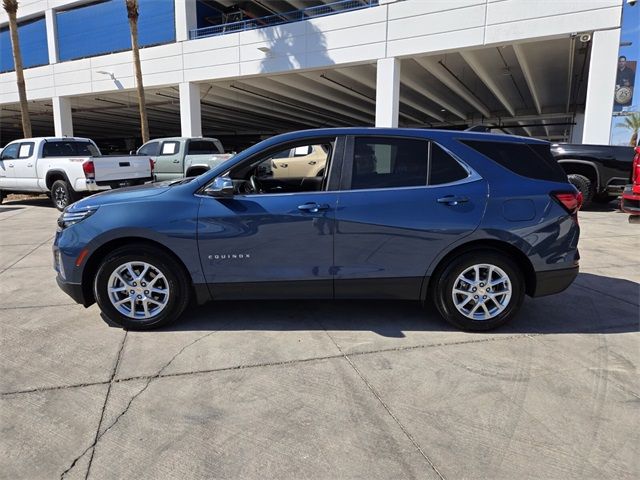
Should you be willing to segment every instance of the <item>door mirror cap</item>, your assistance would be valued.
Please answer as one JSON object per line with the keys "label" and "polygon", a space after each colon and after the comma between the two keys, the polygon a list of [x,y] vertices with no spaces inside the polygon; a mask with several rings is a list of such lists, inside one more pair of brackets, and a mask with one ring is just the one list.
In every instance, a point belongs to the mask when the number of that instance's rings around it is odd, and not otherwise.
{"label": "door mirror cap", "polygon": [[220,198],[228,198],[233,196],[235,191],[232,179],[228,177],[217,177],[209,186],[205,188],[204,193],[210,196]]}

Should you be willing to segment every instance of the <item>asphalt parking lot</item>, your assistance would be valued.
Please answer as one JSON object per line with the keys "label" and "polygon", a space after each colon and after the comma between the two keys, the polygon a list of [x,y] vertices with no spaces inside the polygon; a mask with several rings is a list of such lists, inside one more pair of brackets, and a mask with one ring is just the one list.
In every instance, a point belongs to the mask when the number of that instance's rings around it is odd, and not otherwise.
{"label": "asphalt parking lot", "polygon": [[0,208],[0,477],[9,479],[92,478],[296,478],[423,478],[526,479],[638,478],[640,474],[640,386],[639,381],[640,225],[632,225],[613,207],[580,213],[582,272],[573,286],[561,295],[526,301],[520,316],[507,327],[485,334],[458,333],[437,317],[434,310],[403,302],[244,302],[211,304],[190,311],[180,324],[153,332],[128,332],[104,324],[95,305],[88,309],[76,305],[57,288],[50,260],[57,213],[46,199],[6,202]]}

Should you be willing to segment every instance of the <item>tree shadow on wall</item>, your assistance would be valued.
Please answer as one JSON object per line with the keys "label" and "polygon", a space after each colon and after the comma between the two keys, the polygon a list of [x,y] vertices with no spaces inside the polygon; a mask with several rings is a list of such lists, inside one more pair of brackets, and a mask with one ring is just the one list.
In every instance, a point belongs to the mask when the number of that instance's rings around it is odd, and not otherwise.
{"label": "tree shadow on wall", "polygon": [[335,64],[327,53],[327,45],[325,36],[311,21],[301,21],[258,29],[260,34],[268,44],[266,46],[269,50],[261,62],[260,72],[267,73],[283,72]]}

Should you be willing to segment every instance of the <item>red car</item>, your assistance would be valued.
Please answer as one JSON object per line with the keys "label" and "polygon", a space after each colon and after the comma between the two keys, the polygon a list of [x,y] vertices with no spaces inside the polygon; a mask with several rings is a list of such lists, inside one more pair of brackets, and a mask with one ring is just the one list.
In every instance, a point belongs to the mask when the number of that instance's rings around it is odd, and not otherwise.
{"label": "red car", "polygon": [[630,213],[629,222],[632,223],[640,223],[640,146],[635,148],[635,155],[633,160],[631,177],[632,181],[632,185],[627,185],[624,190],[621,201],[621,210],[626,213]]}

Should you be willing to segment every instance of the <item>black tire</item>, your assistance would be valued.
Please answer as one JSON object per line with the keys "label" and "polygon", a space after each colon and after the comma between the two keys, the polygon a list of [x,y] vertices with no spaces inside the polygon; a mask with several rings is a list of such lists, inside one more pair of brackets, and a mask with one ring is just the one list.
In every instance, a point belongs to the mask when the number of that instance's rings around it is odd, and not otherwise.
{"label": "black tire", "polygon": [[[103,314],[110,321],[124,328],[132,330],[146,330],[156,328],[173,322],[177,320],[189,304],[191,288],[189,280],[182,266],[165,252],[152,246],[141,244],[134,244],[114,250],[102,262],[94,280],[94,293],[97,303]],[[164,275],[163,286],[168,288],[167,301],[162,310],[149,318],[133,318],[122,313],[116,309],[109,296],[108,287],[110,277],[118,268],[129,262],[143,262],[148,264]],[[138,309],[142,309],[142,301],[137,301],[136,305],[129,303],[129,311],[133,310],[135,315]],[[143,289],[143,282],[134,287],[131,281],[131,288]],[[141,290],[140,297],[149,292]],[[120,293],[123,299],[130,294]],[[156,296],[157,300],[165,297]],[[141,272],[134,269],[136,274]]]}
{"label": "black tire", "polygon": [[56,180],[51,187],[51,198],[54,206],[60,211],[64,210],[69,205],[70,205],[79,199],[79,195],[73,189],[67,181],[63,180]]}
{"label": "black tire", "polygon": [[593,199],[594,195],[594,187],[590,179],[582,175],[576,174],[569,174],[568,177],[569,182],[573,185],[582,193],[583,197],[583,207],[591,203]]}
{"label": "black tire", "polygon": [[[444,319],[458,328],[469,331],[484,331],[496,328],[506,323],[516,315],[522,305],[525,289],[523,274],[517,264],[509,257],[492,250],[475,250],[463,254],[451,260],[434,280],[433,299],[437,309]],[[472,319],[462,313],[456,308],[453,298],[453,290],[456,285],[459,276],[469,268],[479,264],[492,265],[499,268],[506,274],[511,285],[511,296],[503,310],[494,317],[484,320]],[[490,299],[487,304],[488,309],[496,308],[497,304]],[[469,309],[473,309],[476,300],[471,297]],[[480,269],[481,278],[488,273],[488,269]],[[494,287],[494,294],[496,289],[501,287]]]}

